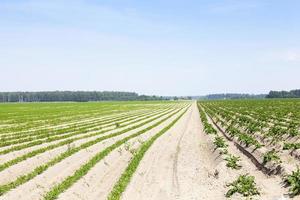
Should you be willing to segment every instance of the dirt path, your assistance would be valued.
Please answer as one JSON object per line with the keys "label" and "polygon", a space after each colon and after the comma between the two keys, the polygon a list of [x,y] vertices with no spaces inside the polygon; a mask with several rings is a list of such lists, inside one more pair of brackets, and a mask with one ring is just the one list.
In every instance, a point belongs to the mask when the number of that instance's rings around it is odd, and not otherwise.
{"label": "dirt path", "polygon": [[203,136],[200,120],[196,104],[193,104],[189,113],[164,135],[156,141],[146,154],[121,199],[208,199],[217,199],[223,195],[220,185],[214,184],[217,179],[209,175],[214,173],[215,166],[218,164],[218,160],[215,160],[210,148],[211,144]]}

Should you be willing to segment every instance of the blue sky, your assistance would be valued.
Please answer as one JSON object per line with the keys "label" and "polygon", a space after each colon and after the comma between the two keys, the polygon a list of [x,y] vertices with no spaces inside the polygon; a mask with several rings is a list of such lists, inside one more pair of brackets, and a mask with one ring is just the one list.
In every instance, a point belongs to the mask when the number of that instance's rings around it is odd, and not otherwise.
{"label": "blue sky", "polygon": [[169,95],[198,95],[225,92],[264,93],[270,90],[276,90],[300,88],[300,1],[262,0],[227,0],[223,1],[205,0],[154,0],[150,1],[124,0],[99,1],[93,0],[51,0],[47,1],[39,0],[0,0],[0,80],[1,78],[0,91],[80,90],[105,90],[134,91],[144,94]]}

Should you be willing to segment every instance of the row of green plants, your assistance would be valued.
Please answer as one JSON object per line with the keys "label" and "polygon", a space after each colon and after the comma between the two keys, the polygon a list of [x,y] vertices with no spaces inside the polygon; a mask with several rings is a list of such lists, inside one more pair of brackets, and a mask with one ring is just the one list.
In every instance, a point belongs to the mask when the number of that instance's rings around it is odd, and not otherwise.
{"label": "row of green plants", "polygon": [[106,116],[118,114],[135,111],[150,110],[167,106],[176,105],[176,103],[168,102],[150,102],[146,103],[140,102],[123,102],[79,103],[50,103],[52,104],[44,103],[18,104],[5,104],[1,105],[0,116],[0,121],[2,128],[0,130],[0,135],[13,133],[14,134],[20,133],[25,134],[29,132],[40,130],[46,130],[50,127],[53,127],[78,121],[83,121],[87,119],[93,119],[102,116]]}
{"label": "row of green plants", "polygon": [[259,119],[261,121],[266,121],[272,123],[278,123],[284,126],[294,123],[299,125],[300,115],[299,108],[300,110],[300,105],[299,100],[295,99],[287,99],[283,100],[238,100],[216,101],[212,101],[208,102],[208,103],[218,107],[225,108],[228,110],[233,111],[237,113],[242,113],[242,115],[247,115],[251,116],[255,119]]}
{"label": "row of green plants", "polygon": [[[118,118],[114,117],[112,119],[108,119],[91,122],[89,122],[86,124],[79,126],[78,125],[66,128],[61,129],[56,131],[48,130],[26,137],[22,136],[22,134],[13,138],[6,139],[2,137],[1,136],[2,141],[0,143],[0,147],[8,146],[16,144],[19,144],[27,142],[46,138],[48,140],[54,136],[58,136],[70,134],[81,134],[86,133],[90,131],[96,131],[113,125],[115,120],[120,120],[120,124],[121,123],[123,119],[124,122],[129,119],[147,115],[147,113],[143,112],[142,114],[138,115],[130,115],[119,117]],[[17,139],[20,138],[22,139]]]}
{"label": "row of green plants", "polygon": [[[76,121],[75,119],[72,123],[68,123],[72,126],[65,126],[69,124],[63,124],[63,126],[56,128],[55,127],[51,128],[48,127],[46,128],[36,130],[26,133],[22,132],[16,133],[13,132],[8,135],[1,134],[2,141],[0,143],[1,145],[4,141],[5,142],[22,138],[37,136],[48,134],[51,132],[51,135],[55,135],[69,132],[74,131],[85,128],[87,129],[93,127],[94,124],[101,125],[101,123],[105,123],[111,121],[113,121],[117,119],[122,119],[120,118],[126,119],[126,117],[133,116],[138,114],[142,114],[146,112],[152,111],[159,110],[163,109],[165,107],[159,108],[158,108],[150,110],[138,110],[122,112],[121,114],[106,115],[103,117],[96,117],[92,118],[90,117],[87,119]],[[165,106],[166,109],[171,107],[169,106]],[[114,111],[111,112],[114,113]]]}
{"label": "row of green plants", "polygon": [[184,115],[187,110],[186,110],[181,114],[167,126],[160,131],[145,142],[142,145],[131,160],[129,164],[117,182],[114,186],[111,192],[108,197],[109,200],[119,200],[122,194],[125,190],[129,183],[139,164],[147,151],[158,138],[166,132]]}
{"label": "row of green plants", "polygon": [[[255,104],[252,108],[256,111],[251,111],[250,107],[232,102],[231,106],[224,109],[217,101],[213,105],[209,103],[205,104],[210,112],[210,115],[225,127],[227,132],[232,136],[238,135],[243,129],[249,135],[256,133],[260,133],[265,138],[269,138],[272,144],[283,143],[283,150],[294,150],[300,148],[300,143],[296,142],[284,142],[283,136],[286,135],[291,138],[294,137],[298,137],[299,133],[299,124],[300,120],[299,110],[295,110],[295,106],[291,105],[277,105],[277,102],[273,102],[274,105],[268,108],[262,102],[260,109],[255,109]],[[284,182],[289,188],[290,196],[300,195],[300,170],[298,169],[289,174],[284,177]],[[255,186],[250,182],[254,183],[254,177],[246,179],[246,177],[240,177],[240,179],[230,185],[232,190],[228,192],[228,196],[230,196],[235,192],[240,190],[242,191],[246,191],[246,187],[241,187],[243,181],[244,185]],[[263,154],[262,161],[264,165],[270,162],[281,163],[280,154],[274,148]],[[284,112],[280,112],[281,106],[285,107]],[[299,107],[299,101],[295,102]],[[228,104],[225,100],[223,104]],[[241,111],[241,107],[246,110]],[[262,110],[267,108],[267,112]],[[257,190],[253,190],[254,195]],[[244,196],[248,195],[246,192]],[[239,186],[242,189],[238,189]]]}
{"label": "row of green plants", "polygon": [[[57,141],[70,138],[71,137],[75,136],[84,135],[81,137],[90,137],[98,135],[105,132],[110,131],[115,129],[115,127],[111,127],[111,128],[97,132],[85,134],[86,133],[76,132],[60,136],[56,136],[45,140],[37,140],[24,144],[16,145],[10,148],[5,149],[1,151],[0,150],[0,155],[6,154],[15,151],[17,151],[31,147],[55,141]],[[147,116],[143,118],[142,119],[148,118],[147,117]],[[138,118],[137,120],[139,120]]]}
{"label": "row of green plants", "polygon": [[[165,115],[163,113],[162,115],[146,121],[134,126],[128,128],[109,135],[103,136],[91,141],[85,143],[80,145],[80,146],[68,149],[68,150],[44,164],[37,167],[32,171],[26,174],[19,177],[15,180],[9,183],[2,185],[0,185],[0,196],[12,189],[32,179],[38,175],[42,173],[50,167],[53,166],[68,157],[80,151],[98,143],[104,140],[120,135],[138,128],[143,126],[157,119],[158,119]],[[147,131],[151,127],[153,128],[157,126],[161,123],[166,120],[171,116],[175,114],[181,110],[177,110],[153,125],[139,131],[137,133],[141,134]],[[130,135],[133,137],[134,134]],[[111,148],[113,147],[109,147],[107,149]],[[117,143],[120,142],[119,140]]]}
{"label": "row of green plants", "polygon": [[[253,176],[250,176],[246,174],[247,175],[241,175],[234,181],[233,182],[226,185],[229,189],[225,195],[228,198],[235,194],[236,193],[238,193],[245,197],[249,197],[253,196],[258,195],[260,194],[256,186],[255,180]],[[240,157],[229,154],[227,147],[228,147],[223,137],[217,135],[217,131],[216,131],[214,139],[214,144],[216,148],[216,149],[220,149],[221,154],[225,155],[224,161],[225,160],[227,162],[226,165],[229,168],[236,170],[240,169],[242,167],[240,164]],[[210,123],[208,121],[205,113],[198,103],[198,106],[200,113],[201,120],[203,124],[208,123]]]}
{"label": "row of green plants", "polygon": [[[30,132],[32,128],[35,130],[40,129],[44,129],[45,125],[49,125],[53,126],[62,124],[70,122],[78,121],[90,118],[91,119],[97,116],[103,116],[111,114],[120,113],[132,110],[142,109],[142,106],[139,106],[123,104],[115,105],[111,103],[98,103],[84,104],[74,103],[70,104],[60,103],[54,103],[50,104],[42,103],[34,103],[30,104],[10,104],[2,105],[2,109],[3,113],[0,112],[0,117],[4,119],[4,124],[10,128],[4,128],[0,130],[0,134],[11,133],[11,132],[16,133],[23,133]],[[118,110],[114,109],[118,107]]]}
{"label": "row of green plants", "polygon": [[[76,141],[83,139],[90,138],[88,137],[100,136],[105,133],[112,130],[107,130],[105,131],[103,131],[91,134],[78,137],[71,138],[60,142],[55,144],[44,147],[38,149],[25,154],[21,156],[15,158],[0,165],[0,171],[2,171],[13,165],[14,165],[29,158],[33,157],[37,155],[56,148],[66,145],[68,145]],[[122,124],[115,128],[124,128],[136,123],[137,123],[146,119],[152,119],[150,118],[157,116],[155,115],[162,116],[164,115],[162,114],[168,114],[174,111],[173,109],[171,110],[164,111],[166,110],[164,110],[160,112],[135,120],[128,121],[131,123],[126,124]],[[118,129],[113,129],[113,130],[117,130]]]}
{"label": "row of green plants", "polygon": [[[88,171],[104,158],[106,156],[111,152],[125,143],[131,139],[135,138],[140,135],[156,127],[168,119],[171,116],[168,116],[160,121],[146,128],[120,140],[98,153],[91,159],[85,164],[81,166],[78,170],[76,170],[74,174],[68,177],[63,181],[57,185],[55,186],[48,192],[44,195],[44,200],[52,200],[56,199],[59,195],[59,194],[63,192],[69,188],[76,182],[81,178],[88,173]],[[139,156],[139,152],[134,155]],[[132,160],[136,159],[134,157]],[[146,144],[148,143],[143,143]]]}
{"label": "row of green plants", "polygon": [[[216,119],[217,122],[221,122],[222,126],[225,130],[232,138],[236,137],[238,141],[245,145],[246,147],[253,146],[255,147],[255,149],[261,148],[263,146],[251,133],[243,132],[241,131],[241,127],[243,127],[240,123],[227,113],[221,113],[220,111],[219,115],[214,112],[214,110],[209,107],[205,107],[206,111],[212,118]],[[219,117],[220,115],[221,117],[221,118]]]}
{"label": "row of green plants", "polygon": [[[250,133],[258,132],[265,133],[265,137],[270,137],[274,140],[278,141],[281,139],[283,135],[287,135],[290,137],[294,137],[299,135],[300,121],[286,120],[282,121],[281,119],[274,120],[270,115],[270,117],[266,117],[262,113],[257,113],[254,116],[252,112],[249,116],[249,111],[239,110],[242,107],[234,108],[226,108],[218,106],[217,109],[230,116],[230,115],[235,117],[238,120],[244,124],[247,124],[249,129]],[[264,116],[262,119],[260,116],[260,114]],[[264,132],[264,128],[269,130]],[[230,109],[235,109],[233,110],[228,110]]]}
{"label": "row of green plants", "polygon": [[[246,147],[249,147],[251,145],[255,146],[256,149],[262,147],[262,145],[255,139],[248,134],[242,133],[237,127],[236,129],[234,123],[231,123],[234,121],[231,121],[231,122],[227,124],[229,125],[224,127],[228,127],[224,130],[232,137],[237,137],[240,142],[246,145]],[[273,149],[264,154],[263,156],[263,160],[262,164],[264,165],[271,161],[277,163],[281,163],[281,160],[278,154],[278,152]],[[226,124],[227,123],[222,123],[225,124]]]}
{"label": "row of green plants", "polygon": [[[205,112],[200,105],[199,103],[198,106],[198,107],[202,124],[204,124],[204,132],[208,134],[212,134],[214,135],[214,139],[213,143],[214,143],[216,149],[219,149],[221,154],[225,155],[225,156],[224,160],[227,161],[226,165],[228,168],[235,169],[240,169],[241,167],[240,163],[239,165],[240,159],[241,158],[230,154],[229,155],[228,148],[227,150],[228,145],[223,137],[217,135],[217,130],[209,123]],[[205,129],[205,123],[207,127],[211,127],[209,129]],[[212,129],[215,131],[210,131]]]}

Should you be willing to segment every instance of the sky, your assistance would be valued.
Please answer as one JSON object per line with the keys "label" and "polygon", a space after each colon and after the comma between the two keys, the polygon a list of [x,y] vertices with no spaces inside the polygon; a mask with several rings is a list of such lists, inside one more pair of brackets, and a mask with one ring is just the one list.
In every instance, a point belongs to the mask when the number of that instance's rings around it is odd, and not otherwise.
{"label": "sky", "polygon": [[296,0],[177,0],[153,0],[149,1],[133,0],[112,0],[108,1],[94,0],[0,0],[0,91],[51,91],[56,90],[119,91],[133,91],[140,94],[169,95],[202,95],[214,93],[266,93],[270,90],[288,90],[300,87],[300,1]]}

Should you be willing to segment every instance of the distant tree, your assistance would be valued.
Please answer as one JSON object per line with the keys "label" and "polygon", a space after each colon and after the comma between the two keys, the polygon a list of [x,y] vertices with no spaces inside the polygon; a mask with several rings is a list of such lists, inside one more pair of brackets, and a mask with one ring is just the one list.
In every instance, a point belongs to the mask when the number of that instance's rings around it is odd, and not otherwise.
{"label": "distant tree", "polygon": [[295,89],[297,90],[285,91],[270,91],[268,95],[267,94],[266,98],[300,98],[300,89]]}
{"label": "distant tree", "polygon": [[47,91],[43,92],[0,92],[0,102],[41,102],[64,101],[74,101],[78,102],[97,101],[123,101],[142,100],[146,101],[147,100],[163,100],[167,98],[157,96],[153,96],[139,95],[133,92],[124,92],[106,91],[102,92],[94,91],[91,92],[87,91]]}

